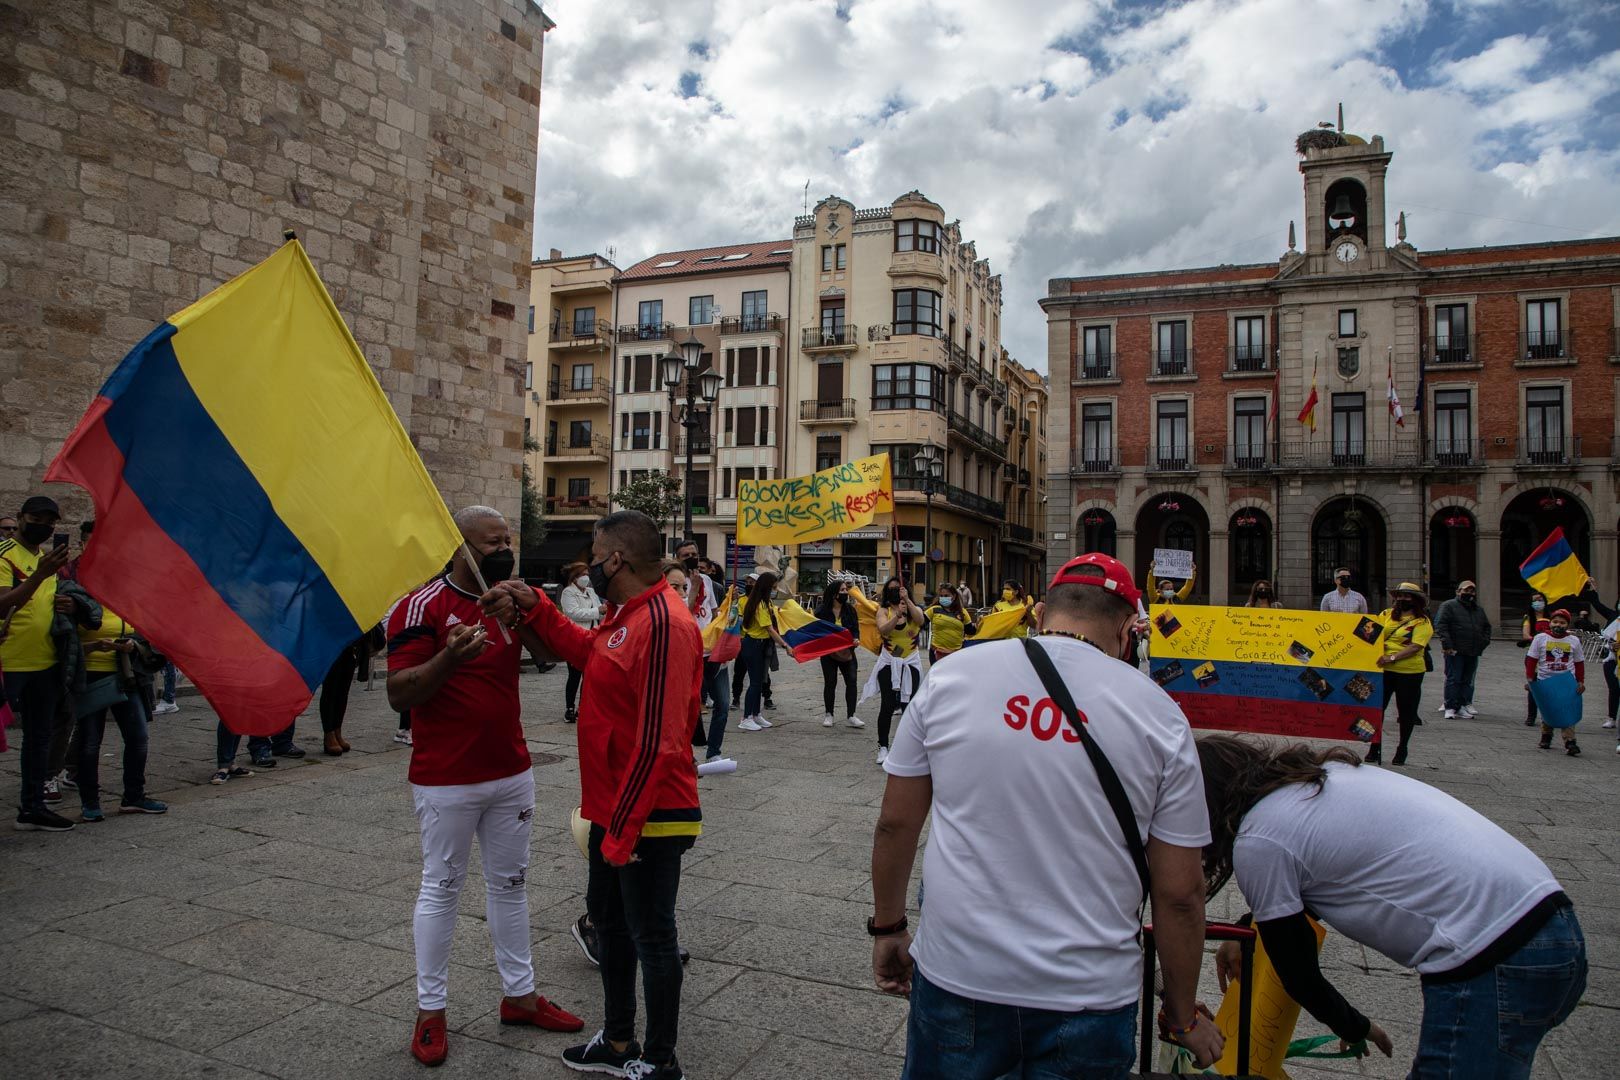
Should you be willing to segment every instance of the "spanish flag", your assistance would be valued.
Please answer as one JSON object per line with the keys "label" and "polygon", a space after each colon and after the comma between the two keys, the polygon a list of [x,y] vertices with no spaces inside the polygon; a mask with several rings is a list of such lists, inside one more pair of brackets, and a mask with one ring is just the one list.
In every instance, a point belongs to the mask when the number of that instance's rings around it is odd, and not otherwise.
{"label": "spanish flag", "polygon": [[1313,361],[1313,373],[1310,391],[1297,417],[1298,422],[1309,427],[1310,431],[1314,434],[1316,427],[1316,418],[1315,414],[1319,399],[1317,388],[1317,369]]}
{"label": "spanish flag", "polygon": [[90,491],[99,525],[80,563],[80,579],[90,593],[129,619],[192,679],[232,732],[267,735],[283,729],[305,708],[339,652],[379,620],[392,601],[442,569],[462,539],[406,433],[300,244],[292,239],[263,262],[226,283],[154,329],[119,363],[45,474],[48,481],[72,482]]}
{"label": "spanish flag", "polygon": [[1585,587],[1589,575],[1576,556],[1565,538],[1562,527],[1554,529],[1520,566],[1520,574],[1531,587],[1545,596],[1550,603],[1564,597],[1578,595]]}

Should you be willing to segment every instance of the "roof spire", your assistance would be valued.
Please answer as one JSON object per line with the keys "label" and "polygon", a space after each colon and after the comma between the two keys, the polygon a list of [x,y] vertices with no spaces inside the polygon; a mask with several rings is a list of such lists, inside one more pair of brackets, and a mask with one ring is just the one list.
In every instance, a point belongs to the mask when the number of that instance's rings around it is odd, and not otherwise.
{"label": "roof spire", "polygon": [[1344,118],[1344,109],[1341,101],[1338,106],[1337,126],[1339,133],[1343,133],[1345,129]]}
{"label": "roof spire", "polygon": [[1288,230],[1288,245],[1287,249],[1290,253],[1296,250],[1296,241],[1295,222],[1290,219]]}

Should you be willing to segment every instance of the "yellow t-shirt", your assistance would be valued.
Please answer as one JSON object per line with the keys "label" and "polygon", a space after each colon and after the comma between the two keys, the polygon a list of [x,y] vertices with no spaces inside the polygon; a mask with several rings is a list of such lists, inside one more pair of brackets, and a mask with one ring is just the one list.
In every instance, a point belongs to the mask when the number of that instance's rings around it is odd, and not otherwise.
{"label": "yellow t-shirt", "polygon": [[[1027,599],[1021,602],[1017,600],[1010,601],[1002,600],[997,602],[991,609],[992,613],[1021,609],[1026,609],[1032,606],[1032,602]],[[1028,625],[1021,623],[1012,633],[1011,637],[1022,638],[1027,637],[1028,631]]]}
{"label": "yellow t-shirt", "polygon": [[[88,646],[91,642],[102,641],[111,642],[119,638],[132,636],[134,632],[130,623],[103,606],[103,619],[99,629],[80,627],[78,631],[81,644]],[[88,673],[116,673],[118,652],[98,651],[85,651],[85,668]]]}
{"label": "yellow t-shirt", "polygon": [[1385,625],[1382,641],[1385,654],[1390,655],[1397,653],[1414,644],[1420,646],[1420,651],[1407,658],[1386,665],[1383,670],[1392,673],[1408,674],[1425,672],[1426,668],[1422,647],[1426,647],[1433,635],[1433,626],[1431,620],[1411,618],[1397,622],[1392,608],[1383,611],[1379,616]]}
{"label": "yellow t-shirt", "polygon": [[[46,670],[58,663],[55,645],[50,636],[58,578],[54,575],[41,582],[27,603],[19,607],[12,618],[7,638],[0,645],[0,666],[9,671],[24,672]],[[40,558],[13,539],[0,540],[0,587],[9,589],[21,584],[34,573]]]}
{"label": "yellow t-shirt", "polygon": [[963,646],[965,627],[961,619],[956,615],[954,606],[950,613],[935,604],[925,611],[931,630],[931,647],[942,653],[956,652]]}
{"label": "yellow t-shirt", "polygon": [[[906,619],[903,608],[898,612],[903,620],[899,626],[883,635],[885,647],[888,651],[903,659],[911,655],[916,649],[916,641],[920,628]],[[881,607],[880,616],[885,619],[891,618],[891,608]]]}
{"label": "yellow t-shirt", "polygon": [[757,639],[766,639],[770,637],[769,629],[773,626],[771,605],[767,602],[760,602],[754,609],[752,620],[744,623],[742,630],[746,637]]}

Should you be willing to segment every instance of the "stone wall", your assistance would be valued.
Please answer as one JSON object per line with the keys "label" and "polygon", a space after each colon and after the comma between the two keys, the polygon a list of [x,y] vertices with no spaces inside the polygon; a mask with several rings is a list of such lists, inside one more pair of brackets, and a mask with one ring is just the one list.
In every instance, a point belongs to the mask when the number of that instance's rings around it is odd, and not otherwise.
{"label": "stone wall", "polygon": [[[0,3],[0,509],[11,511],[40,486],[43,470],[114,364],[157,323],[272,252],[286,229],[296,230],[449,503],[490,503],[518,521],[522,426],[521,396],[542,53],[547,19],[533,0],[363,0],[333,4],[270,0],[5,0]],[[69,521],[89,513],[88,499],[77,488],[51,486]]]}

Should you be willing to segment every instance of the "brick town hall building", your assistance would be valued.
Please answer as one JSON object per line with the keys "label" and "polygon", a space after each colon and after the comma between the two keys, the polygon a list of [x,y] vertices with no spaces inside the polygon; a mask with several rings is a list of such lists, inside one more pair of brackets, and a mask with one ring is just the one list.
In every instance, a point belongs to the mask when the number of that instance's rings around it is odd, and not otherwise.
{"label": "brick town hall building", "polygon": [[[1041,304],[1048,318],[1053,455],[1047,519],[1049,572],[1076,551],[1113,551],[1142,579],[1155,547],[1191,549],[1199,570],[1196,600],[1242,605],[1255,579],[1270,578],[1288,607],[1315,606],[1335,567],[1347,564],[1376,612],[1399,580],[1426,580],[1432,597],[1449,597],[1460,579],[1475,578],[1493,622],[1516,624],[1529,596],[1516,567],[1553,527],[1560,526],[1611,602],[1620,583],[1616,538],[1620,371],[1620,237],[1422,252],[1406,241],[1403,215],[1394,244],[1386,231],[1386,175],[1391,159],[1381,140],[1321,129],[1300,137],[1305,243],[1272,263],[1052,280]],[[1315,433],[1295,419],[1314,386],[1319,397]],[[1390,371],[1406,416],[1397,427],[1386,403]]]}

